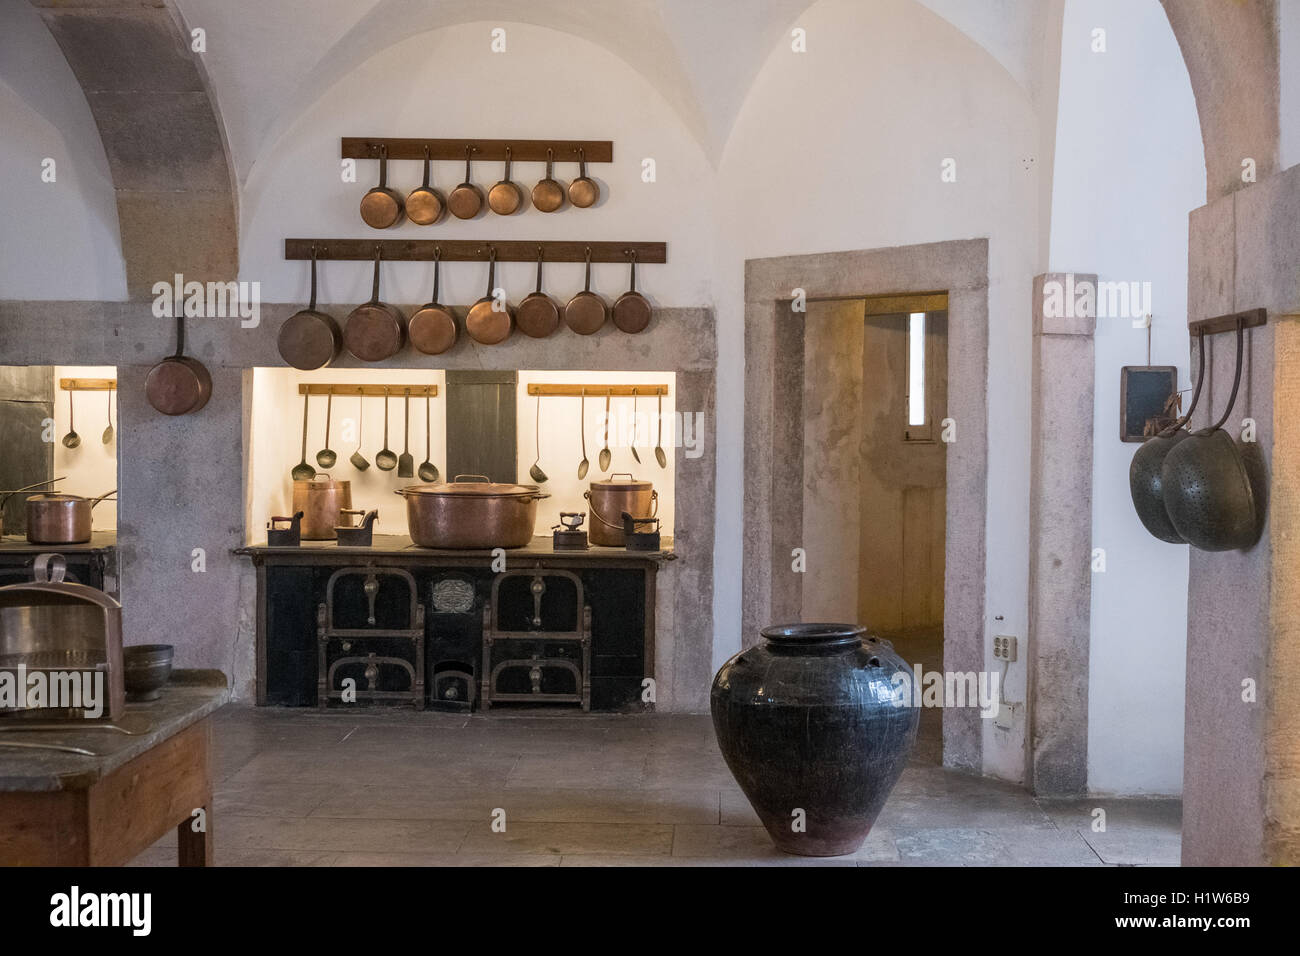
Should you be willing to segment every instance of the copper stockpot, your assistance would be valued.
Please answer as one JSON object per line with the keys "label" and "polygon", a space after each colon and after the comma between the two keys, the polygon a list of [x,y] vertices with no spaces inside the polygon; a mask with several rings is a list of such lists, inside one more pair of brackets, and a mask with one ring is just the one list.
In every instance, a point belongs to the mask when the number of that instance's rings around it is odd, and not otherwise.
{"label": "copper stockpot", "polygon": [[304,512],[300,524],[301,538],[309,540],[328,540],[336,538],[336,527],[344,523],[342,512],[352,508],[351,486],[349,480],[335,480],[325,472],[307,480],[294,480],[293,485],[293,502],[291,512]]}
{"label": "copper stockpot", "polygon": [[72,544],[88,542],[91,538],[92,528],[92,509],[97,504],[117,493],[116,489],[96,498],[90,499],[71,494],[45,493],[28,496],[26,501],[27,539],[31,544]]}
{"label": "copper stockpot", "polygon": [[590,503],[592,519],[589,534],[592,544],[613,547],[624,547],[624,526],[622,516],[625,512],[637,518],[649,518],[657,515],[658,495],[650,481],[637,480],[631,474],[615,473],[608,479],[591,482],[584,496]]}
{"label": "copper stockpot", "polygon": [[536,522],[538,500],[549,497],[535,486],[491,482],[485,475],[459,475],[450,483],[411,485],[395,492],[406,499],[409,534],[414,544],[423,547],[453,549],[517,548],[527,545],[532,539]]}

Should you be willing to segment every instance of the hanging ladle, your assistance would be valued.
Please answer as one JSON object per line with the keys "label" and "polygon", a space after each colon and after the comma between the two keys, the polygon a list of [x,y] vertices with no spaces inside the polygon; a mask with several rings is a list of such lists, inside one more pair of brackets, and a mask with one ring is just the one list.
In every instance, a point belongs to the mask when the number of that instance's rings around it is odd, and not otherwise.
{"label": "hanging ladle", "polygon": [[114,435],[114,429],[112,421],[113,397],[113,391],[111,387],[107,392],[108,397],[107,408],[108,424],[102,434],[101,440],[103,444],[108,445],[113,441]]}
{"label": "hanging ladle", "polygon": [[385,406],[384,413],[384,447],[376,454],[375,465],[382,470],[391,471],[396,467],[398,462],[398,455],[388,448],[389,398],[389,390],[386,386],[384,396]]}
{"label": "hanging ladle", "polygon": [[358,422],[357,447],[350,459],[351,464],[359,471],[366,471],[371,464],[361,453],[363,433],[364,415],[364,391],[359,388],[358,403]]}
{"label": "hanging ladle", "polygon": [[306,451],[307,443],[308,409],[309,393],[304,392],[304,406],[302,436],[302,443],[301,462],[291,470],[291,476],[294,481],[301,481],[310,480],[315,477],[316,471],[307,461]]}
{"label": "hanging ladle", "polygon": [[601,471],[605,472],[609,470],[612,455],[609,446],[610,393],[607,390],[605,408],[604,447],[598,454],[598,463]]}
{"label": "hanging ladle", "polygon": [[437,482],[439,475],[439,470],[431,461],[431,412],[430,395],[426,389],[426,458],[418,467],[418,475],[422,481],[429,483]]}
{"label": "hanging ladle", "polygon": [[338,459],[335,451],[329,448],[329,442],[332,407],[332,391],[327,394],[327,413],[325,429],[325,447],[318,451],[316,458],[317,465],[324,469],[332,468]]}
{"label": "hanging ladle", "polygon": [[81,439],[74,427],[73,402],[73,390],[69,388],[69,431],[62,439],[63,446],[69,449],[75,449],[80,445]]}
{"label": "hanging ladle", "polygon": [[589,468],[589,463],[585,446],[585,397],[586,391],[583,387],[580,402],[580,429],[582,453],[582,458],[579,464],[577,472],[577,476],[579,480],[585,479]]}
{"label": "hanging ladle", "polygon": [[632,421],[633,427],[630,445],[632,454],[637,464],[642,463],[636,447],[638,394],[637,390],[634,386],[633,391],[633,410]]}
{"label": "hanging ladle", "polygon": [[1135,510],[1143,526],[1156,538],[1169,543],[1180,544],[1186,542],[1171,523],[1166,507],[1162,482],[1162,466],[1170,451],[1189,434],[1184,427],[1197,407],[1205,375],[1205,346],[1203,330],[1198,330],[1198,369],[1192,398],[1187,412],[1172,425],[1143,443],[1135,453],[1130,466],[1130,491]]}
{"label": "hanging ladle", "polygon": [[655,449],[655,455],[658,465],[662,468],[666,468],[667,462],[666,454],[662,446],[662,431],[663,417],[662,406],[663,392],[660,391],[658,397],[658,432],[657,443]]}
{"label": "hanging ladle", "polygon": [[535,445],[536,455],[535,460],[529,470],[529,473],[533,480],[539,484],[546,482],[548,477],[538,464],[540,460],[540,405],[541,395],[539,391],[537,397],[535,419]]}

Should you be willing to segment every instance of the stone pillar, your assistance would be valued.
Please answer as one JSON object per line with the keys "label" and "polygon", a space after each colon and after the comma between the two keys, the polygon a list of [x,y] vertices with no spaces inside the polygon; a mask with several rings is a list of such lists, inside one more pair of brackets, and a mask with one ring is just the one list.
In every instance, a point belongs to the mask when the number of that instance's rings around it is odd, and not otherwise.
{"label": "stone pillar", "polygon": [[[1268,325],[1247,331],[1241,391],[1226,426],[1246,456],[1268,474],[1267,510],[1261,540],[1251,548],[1232,552],[1190,551],[1182,857],[1184,865],[1300,864],[1300,624],[1300,316],[1300,165],[1192,211],[1189,234],[1189,321],[1260,307],[1268,310]],[[1222,414],[1234,374],[1235,342],[1232,333],[1207,339],[1207,383],[1192,426],[1206,426]],[[1253,420],[1254,441],[1242,442],[1244,419]]]}
{"label": "stone pillar", "polygon": [[1051,273],[1035,277],[1033,288],[1032,440],[1031,449],[1029,627],[1027,658],[1029,689],[1028,779],[1034,793],[1051,796],[1083,794],[1087,789],[1087,754],[1090,621],[1095,309],[1090,305],[1076,307],[1075,294],[1088,281],[1096,288],[1096,275]]}

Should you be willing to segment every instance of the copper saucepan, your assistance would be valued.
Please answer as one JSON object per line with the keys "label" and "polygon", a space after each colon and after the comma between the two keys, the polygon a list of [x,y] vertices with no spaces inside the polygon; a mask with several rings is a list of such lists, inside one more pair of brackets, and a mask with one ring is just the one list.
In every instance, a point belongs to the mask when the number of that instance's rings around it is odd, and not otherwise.
{"label": "copper saucepan", "polygon": [[399,222],[403,215],[404,209],[403,199],[398,193],[387,185],[387,145],[381,145],[379,149],[380,161],[380,175],[378,184],[364,195],[360,204],[360,213],[364,222],[373,228],[380,229],[388,228]]}
{"label": "copper saucepan", "polygon": [[507,301],[502,309],[497,309],[494,293],[494,283],[496,256],[496,249],[491,249],[489,259],[489,273],[486,293],[470,309],[466,319],[466,327],[470,336],[479,343],[489,345],[498,344],[508,338],[513,328],[513,313]]}
{"label": "copper saucepan", "polygon": [[552,298],[542,291],[543,248],[538,246],[537,283],[535,291],[528,294],[520,303],[516,310],[516,323],[523,332],[531,337],[538,338],[547,337],[558,327],[560,315],[558,306]]}
{"label": "copper saucepan", "polygon": [[411,191],[406,198],[405,207],[407,218],[414,223],[420,225],[431,225],[437,223],[445,211],[445,200],[441,193],[430,184],[430,151],[428,145],[424,149],[423,183]]}
{"label": "copper saucepan", "polygon": [[372,296],[369,301],[357,307],[349,314],[343,333],[344,343],[351,354],[364,362],[378,362],[390,358],[398,352],[406,342],[406,319],[397,307],[381,302],[379,297],[382,248],[376,245]]}
{"label": "copper saucepan", "polygon": [[175,416],[200,411],[211,397],[212,381],[210,373],[202,363],[184,355],[185,339],[184,306],[179,300],[176,304],[177,350],[175,354],[162,360],[151,369],[146,379],[146,398],[157,411],[167,415]]}
{"label": "copper saucepan", "polygon": [[290,366],[302,370],[315,370],[329,365],[341,350],[342,336],[338,324],[332,316],[317,309],[317,247],[312,245],[310,301],[308,307],[290,316],[280,328],[277,342],[279,354]]}
{"label": "copper saucepan", "polygon": [[92,509],[100,502],[116,494],[116,489],[91,500],[73,494],[45,493],[29,496],[26,501],[27,533],[28,542],[36,544],[74,544],[87,542],[91,539],[92,525]]}
{"label": "copper saucepan", "polygon": [[471,155],[475,147],[466,147],[466,166],[465,181],[460,184],[449,194],[447,204],[453,215],[460,219],[465,220],[471,219],[478,215],[482,208],[484,199],[482,191],[471,180]]}
{"label": "copper saucepan", "polygon": [[576,207],[584,208],[592,206],[599,200],[600,194],[599,185],[587,175],[585,160],[585,149],[579,148],[580,175],[570,183],[568,190],[568,196],[571,203]]}
{"label": "copper saucepan", "polygon": [[608,315],[608,307],[604,300],[590,289],[591,275],[591,251],[589,246],[586,250],[586,281],[584,290],[573,296],[565,306],[564,317],[566,324],[575,332],[586,335],[596,332],[604,325]]}
{"label": "copper saucepan", "polygon": [[543,212],[552,212],[557,210],[563,205],[565,192],[561,184],[553,178],[553,150],[548,148],[547,153],[548,158],[545,178],[538,182],[532,190],[532,200],[534,207]]}
{"label": "copper saucepan", "polygon": [[517,184],[512,181],[511,176],[512,157],[511,147],[507,146],[504,171],[502,179],[492,186],[488,194],[488,204],[493,213],[500,215],[510,215],[516,212],[522,204],[523,198],[522,192]]}
{"label": "copper saucepan", "polygon": [[453,346],[457,337],[457,328],[454,318],[449,309],[439,303],[439,272],[441,249],[436,248],[434,258],[434,282],[431,300],[414,313],[409,321],[408,335],[412,345],[421,353],[435,355],[445,352]]}
{"label": "copper saucepan", "polygon": [[631,264],[630,286],[628,291],[622,294],[616,301],[612,309],[612,319],[615,325],[624,332],[631,334],[639,333],[647,327],[651,318],[651,306],[647,299],[636,290],[636,250],[630,250]]}

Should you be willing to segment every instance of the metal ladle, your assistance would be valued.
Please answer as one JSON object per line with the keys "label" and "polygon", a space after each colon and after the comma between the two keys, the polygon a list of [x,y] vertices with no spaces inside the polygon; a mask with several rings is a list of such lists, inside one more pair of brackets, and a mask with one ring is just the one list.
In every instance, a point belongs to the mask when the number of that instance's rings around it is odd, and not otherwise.
{"label": "metal ladle", "polygon": [[376,454],[375,465],[382,470],[391,471],[397,466],[398,457],[388,446],[389,396],[389,388],[385,388],[384,444],[383,448]]}
{"label": "metal ladle", "polygon": [[293,480],[310,480],[315,477],[316,471],[307,461],[306,455],[309,393],[304,393],[304,403],[301,462],[291,470],[291,476]]}
{"label": "metal ladle", "polygon": [[431,461],[431,432],[430,395],[426,390],[426,458],[420,465],[417,473],[422,481],[430,483],[437,482],[439,475],[438,469]]}
{"label": "metal ladle", "polygon": [[634,386],[633,391],[633,414],[632,418],[633,426],[633,430],[631,438],[631,452],[636,462],[640,465],[641,461],[636,447],[637,427],[637,401],[638,395],[637,390]]}
{"label": "metal ladle", "polygon": [[610,466],[612,456],[609,446],[610,393],[607,391],[606,398],[604,436],[604,448],[598,453],[598,463],[601,471],[608,471]]}
{"label": "metal ladle", "polygon": [[81,439],[73,426],[74,417],[73,414],[73,390],[69,388],[69,431],[62,439],[63,446],[69,449],[75,449],[80,445]]}
{"label": "metal ladle", "polygon": [[666,468],[667,461],[666,454],[662,446],[662,424],[663,420],[662,409],[662,404],[663,392],[661,391],[658,397],[658,436],[655,450],[655,455],[657,462],[661,468]]}
{"label": "metal ladle", "polygon": [[535,422],[535,440],[536,458],[529,470],[530,475],[534,481],[540,484],[547,481],[548,477],[538,464],[540,460],[540,407],[541,393],[537,395]]}
{"label": "metal ladle", "polygon": [[585,388],[581,392],[580,419],[580,428],[582,451],[582,458],[579,464],[577,472],[577,476],[579,480],[585,479],[589,468],[589,463],[585,446]]}
{"label": "metal ladle", "polygon": [[102,443],[106,445],[110,444],[113,440],[114,436],[114,428],[112,422],[112,402],[113,392],[111,388],[107,391],[108,397],[107,407],[108,419],[108,424],[102,434]]}
{"label": "metal ladle", "polygon": [[361,453],[364,416],[364,393],[359,390],[358,403],[358,422],[357,447],[350,459],[351,464],[358,470],[363,472],[369,468],[370,463]]}
{"label": "metal ladle", "polygon": [[328,392],[327,397],[327,412],[325,434],[325,447],[317,453],[316,458],[317,464],[324,469],[332,468],[338,459],[335,451],[329,448],[329,441],[332,406],[332,392]]}

